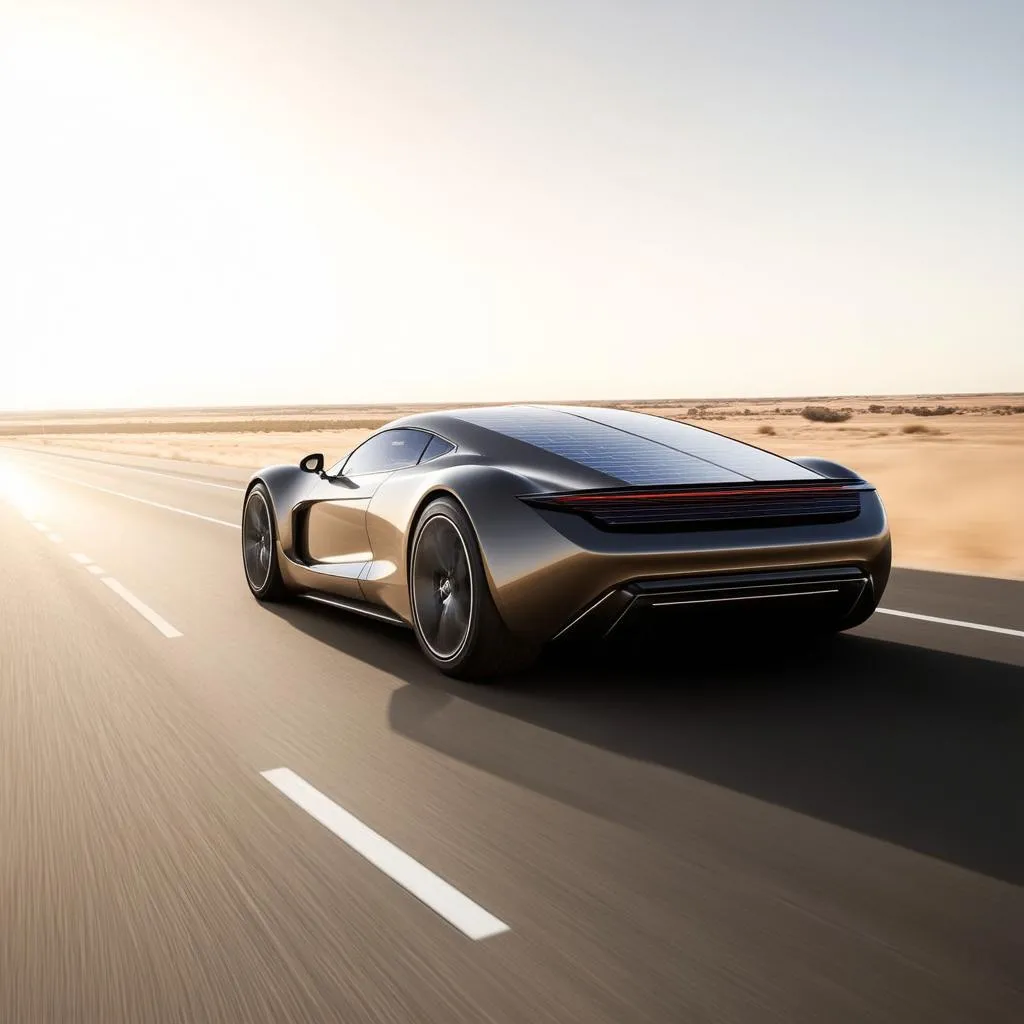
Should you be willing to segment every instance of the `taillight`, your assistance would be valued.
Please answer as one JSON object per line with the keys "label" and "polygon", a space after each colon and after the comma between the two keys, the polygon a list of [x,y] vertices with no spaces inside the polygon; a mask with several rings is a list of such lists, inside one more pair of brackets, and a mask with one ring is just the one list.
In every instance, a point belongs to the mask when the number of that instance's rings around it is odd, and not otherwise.
{"label": "taillight", "polygon": [[583,516],[602,529],[634,530],[657,529],[661,530],[736,529],[766,526],[797,525],[842,521],[858,516],[861,506],[861,491],[873,489],[865,483],[845,484],[824,482],[811,484],[768,484],[656,489],[623,489],[523,496],[523,500],[537,507]]}
{"label": "taillight", "polygon": [[622,491],[611,493],[580,492],[549,496],[538,496],[537,500],[549,504],[583,504],[607,502],[658,501],[680,501],[719,498],[733,498],[741,500],[756,496],[777,496],[799,494],[818,495],[852,490],[851,485],[803,485],[786,487],[741,487],[711,490],[703,489],[660,491]]}

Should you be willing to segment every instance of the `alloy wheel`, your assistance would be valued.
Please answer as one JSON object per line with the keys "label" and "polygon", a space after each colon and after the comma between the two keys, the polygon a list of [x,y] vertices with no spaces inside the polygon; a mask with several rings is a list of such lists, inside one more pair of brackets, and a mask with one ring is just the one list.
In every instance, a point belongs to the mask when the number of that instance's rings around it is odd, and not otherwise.
{"label": "alloy wheel", "polygon": [[273,551],[273,533],[269,509],[264,495],[258,490],[253,490],[247,499],[243,516],[242,536],[244,565],[249,584],[254,591],[259,592],[267,585],[271,570]]}
{"label": "alloy wheel", "polygon": [[428,519],[417,535],[413,553],[413,611],[422,640],[434,656],[444,661],[457,657],[468,641],[474,607],[474,597],[469,555],[465,541],[455,523],[446,516],[438,514]]}

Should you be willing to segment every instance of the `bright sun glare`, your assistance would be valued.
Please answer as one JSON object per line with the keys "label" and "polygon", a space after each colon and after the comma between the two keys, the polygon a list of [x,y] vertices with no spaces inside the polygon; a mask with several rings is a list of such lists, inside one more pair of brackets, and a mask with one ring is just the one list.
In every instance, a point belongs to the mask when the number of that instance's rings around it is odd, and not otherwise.
{"label": "bright sun glare", "polygon": [[16,380],[28,404],[45,390],[38,386],[41,372],[60,402],[123,405],[136,389],[143,401],[159,395],[153,379],[162,381],[168,393],[181,392],[190,379],[198,401],[216,401],[218,389],[203,384],[229,372],[244,348],[257,359],[268,357],[273,346],[297,337],[319,337],[336,325],[325,263],[314,238],[301,236],[301,222],[280,209],[281,201],[262,188],[260,173],[244,166],[203,109],[201,97],[175,93],[176,82],[147,72],[147,56],[93,37],[84,42],[73,26],[22,36],[6,69],[4,124],[22,156],[4,170],[8,229],[2,271],[20,299],[7,314],[6,336],[33,338],[31,348],[12,347]]}
{"label": "bright sun glare", "polygon": [[4,501],[21,513],[26,519],[35,520],[45,517],[49,507],[47,495],[37,479],[17,467],[9,460],[0,462],[0,501]]}

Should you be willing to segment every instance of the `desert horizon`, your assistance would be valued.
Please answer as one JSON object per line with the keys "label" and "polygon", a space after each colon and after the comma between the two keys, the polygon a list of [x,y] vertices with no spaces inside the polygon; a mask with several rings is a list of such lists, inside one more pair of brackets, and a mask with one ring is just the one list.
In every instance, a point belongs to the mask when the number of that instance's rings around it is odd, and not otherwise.
{"label": "desert horizon", "polygon": [[190,421],[194,418],[205,417],[215,420],[242,415],[269,414],[276,418],[297,415],[327,415],[343,413],[406,412],[493,405],[538,404],[567,405],[587,405],[630,408],[727,407],[742,404],[790,406],[824,402],[845,402],[892,403],[958,401],[973,409],[988,409],[1002,405],[1024,405],[1024,391],[953,392],[948,390],[899,393],[833,393],[777,395],[687,396],[646,398],[601,397],[556,399],[512,398],[500,401],[456,400],[442,402],[294,403],[170,405],[153,405],[95,408],[0,410],[0,430],[8,431],[20,425],[36,423],[56,426],[68,422],[96,420],[165,420],[178,416]]}
{"label": "desert horizon", "polygon": [[[915,394],[693,399],[569,400],[558,404],[607,406],[645,411],[680,419],[789,456],[818,454],[848,466],[877,486],[890,516],[897,565],[1024,579],[1024,461],[1024,392],[955,394],[930,392]],[[90,410],[0,415],[0,442],[59,452],[102,452],[122,456],[175,460],[252,471],[269,464],[292,462],[311,451],[323,451],[329,462],[338,460],[384,423],[418,411],[493,403],[462,402],[287,406],[233,406],[162,409]]]}

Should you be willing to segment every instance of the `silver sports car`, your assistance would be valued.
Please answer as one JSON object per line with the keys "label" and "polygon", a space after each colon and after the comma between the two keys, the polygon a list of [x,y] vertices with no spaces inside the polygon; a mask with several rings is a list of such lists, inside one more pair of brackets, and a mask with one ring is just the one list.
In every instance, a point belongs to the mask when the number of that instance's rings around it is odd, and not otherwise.
{"label": "silver sports car", "polygon": [[612,408],[523,405],[470,408],[410,415],[385,425],[332,467],[318,454],[256,472],[246,488],[242,513],[243,563],[248,586],[260,601],[282,600],[295,595],[412,628],[426,657],[446,674],[477,680],[526,666],[552,639],[609,637],[644,621],[656,628],[690,628],[696,644],[710,612],[721,622],[773,623],[776,628],[807,632],[845,630],[871,616],[887,584],[892,548],[884,507],[874,488],[850,469],[816,457],[787,458],[680,421]]}

